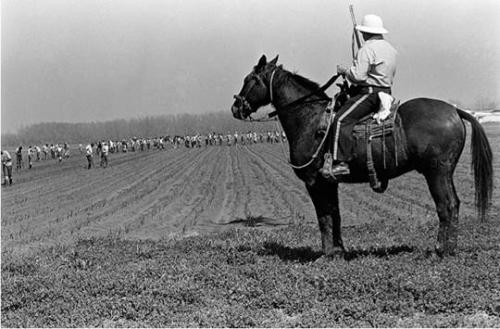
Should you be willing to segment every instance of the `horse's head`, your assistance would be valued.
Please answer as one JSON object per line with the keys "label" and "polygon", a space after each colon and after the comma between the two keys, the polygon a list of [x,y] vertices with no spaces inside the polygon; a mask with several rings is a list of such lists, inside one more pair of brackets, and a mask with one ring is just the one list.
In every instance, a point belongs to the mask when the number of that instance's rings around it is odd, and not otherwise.
{"label": "horse's head", "polygon": [[261,107],[269,104],[271,101],[270,76],[276,67],[278,56],[268,63],[265,54],[260,59],[257,65],[253,68],[252,72],[245,77],[243,82],[243,86],[239,94],[234,96],[235,100],[231,109],[234,117],[238,119],[245,119],[255,112]]}

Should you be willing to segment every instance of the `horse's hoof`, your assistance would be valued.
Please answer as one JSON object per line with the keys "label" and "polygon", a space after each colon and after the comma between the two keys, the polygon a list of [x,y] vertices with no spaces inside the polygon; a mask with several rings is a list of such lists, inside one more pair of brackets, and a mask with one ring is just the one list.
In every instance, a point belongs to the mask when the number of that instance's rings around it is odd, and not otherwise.
{"label": "horse's hoof", "polygon": [[330,261],[331,259],[326,256],[327,255],[323,255],[319,257],[314,261],[314,264],[323,264]]}
{"label": "horse's hoof", "polygon": [[335,248],[326,252],[324,252],[324,256],[330,259],[344,259],[345,253],[344,249],[343,249],[339,247],[337,248]]}
{"label": "horse's hoof", "polygon": [[436,255],[440,257],[440,258],[444,257],[444,248],[439,244],[435,246],[435,251]]}
{"label": "horse's hoof", "polygon": [[438,245],[435,247],[435,251],[438,256],[442,258],[448,256],[455,256],[456,254],[455,248],[443,247]]}

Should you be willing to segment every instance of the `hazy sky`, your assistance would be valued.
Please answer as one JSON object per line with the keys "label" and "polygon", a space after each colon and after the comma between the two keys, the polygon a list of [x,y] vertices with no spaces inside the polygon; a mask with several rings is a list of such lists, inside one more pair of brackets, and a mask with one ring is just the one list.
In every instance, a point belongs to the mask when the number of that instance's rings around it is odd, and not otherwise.
{"label": "hazy sky", "polygon": [[[185,112],[194,113],[229,110],[233,95],[241,88],[242,80],[264,52],[270,59],[279,53],[283,66],[322,84],[336,71],[336,63],[351,63],[351,24],[347,0],[167,0],[163,1],[145,0],[1,0],[1,131],[12,132],[21,126],[44,121],[81,122]],[[450,1],[418,0],[410,1],[374,0],[368,1],[352,0],[359,22],[363,15],[373,13],[381,16],[388,31],[387,39],[399,50],[398,67],[394,89],[395,96],[404,100],[422,96],[459,101],[467,106],[473,106],[482,100],[500,101],[500,0]]]}

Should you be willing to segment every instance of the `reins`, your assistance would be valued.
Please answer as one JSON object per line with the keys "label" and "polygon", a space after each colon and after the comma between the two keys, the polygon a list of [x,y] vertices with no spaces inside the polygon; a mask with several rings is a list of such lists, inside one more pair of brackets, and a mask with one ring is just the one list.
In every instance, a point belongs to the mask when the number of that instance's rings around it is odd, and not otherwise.
{"label": "reins", "polygon": [[[327,100],[330,102],[327,107],[331,104],[332,98],[328,97],[324,97],[317,99],[306,101],[310,97],[326,90],[341,76],[341,74],[337,74],[331,77],[324,85],[309,93],[283,106],[278,110],[273,103],[274,100],[273,95],[273,84],[274,76],[278,67],[275,67],[271,74],[269,85],[269,91],[270,103],[275,107],[274,111],[270,113],[265,117],[254,119],[249,115],[249,121],[254,122],[280,121],[276,118],[278,112],[301,104],[314,103]],[[324,145],[329,133],[334,115],[333,109],[330,109],[330,115],[328,119],[327,127],[324,135],[318,147],[308,162],[302,165],[293,165],[290,160],[287,161],[292,168],[300,170],[305,168],[312,164],[318,157]],[[242,101],[246,102],[246,96],[253,87],[252,85],[241,99]],[[259,82],[263,82],[258,74]]]}
{"label": "reins", "polygon": [[[289,160],[287,161],[292,168],[298,170],[303,169],[309,166],[316,160],[320,153],[328,136],[333,119],[334,113],[331,108],[325,133],[317,149],[308,162],[302,165],[295,165]],[[291,102],[285,105],[280,108],[281,111],[287,108],[306,103],[305,100],[321,91],[322,93],[327,89],[339,78],[340,74],[337,74],[330,78],[324,85],[310,93]],[[270,95],[271,103],[273,102],[273,98],[272,85],[273,80],[276,69],[274,69],[271,75],[269,88],[270,90]],[[279,113],[277,109],[276,110],[268,114],[268,121]],[[328,97],[328,98],[317,99],[310,101],[310,103],[327,100],[329,100],[331,105],[332,98]],[[283,149],[281,150],[285,153]]]}
{"label": "reins", "polygon": [[[297,99],[281,107],[280,110],[283,110],[287,108],[292,107],[305,102],[306,99],[320,92],[324,92],[342,75],[338,74],[333,76],[322,86],[308,94]],[[270,89],[271,103],[272,101],[272,80],[274,76],[276,69],[274,69],[270,81]],[[311,101],[311,103],[320,101],[327,100],[331,101],[332,100],[329,96],[325,98],[317,99]],[[268,114],[269,117],[275,117],[278,113],[278,109]]]}
{"label": "reins", "polygon": [[310,160],[306,163],[302,165],[294,165],[289,159],[288,162],[289,164],[292,168],[297,169],[303,169],[307,167],[313,163],[319,155],[328,136],[333,119],[334,115],[333,109],[332,111],[331,109],[330,114],[330,115],[328,119],[327,127],[324,135],[318,147],[313,155],[312,155]]}
{"label": "reins", "polygon": [[[342,75],[338,74],[333,76],[322,86],[318,88],[310,93],[295,100],[283,106],[281,106],[280,111],[284,110],[287,108],[293,107],[300,104],[305,104],[328,100],[328,101],[332,101],[331,97],[326,97],[318,99],[314,99],[307,102],[306,103],[306,99],[320,92],[324,92]],[[277,109],[260,118],[255,119],[249,116],[249,121],[256,122],[267,122],[276,120],[275,118],[278,113]],[[277,69],[276,67],[272,72],[270,78],[269,89],[271,104],[273,103],[273,82],[275,73]],[[253,84],[246,93],[247,95],[252,88],[253,88]],[[246,94],[242,99],[246,101]]]}

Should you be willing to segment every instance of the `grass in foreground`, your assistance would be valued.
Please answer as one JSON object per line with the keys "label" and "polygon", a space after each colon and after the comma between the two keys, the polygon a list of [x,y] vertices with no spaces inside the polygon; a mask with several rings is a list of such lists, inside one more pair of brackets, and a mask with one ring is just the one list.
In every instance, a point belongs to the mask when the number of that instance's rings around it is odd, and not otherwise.
{"label": "grass in foreground", "polygon": [[429,251],[434,244],[437,223],[420,225],[402,221],[394,224],[378,223],[344,229],[344,238],[350,249],[346,259],[327,260],[320,258],[319,233],[316,227],[302,225],[266,231],[256,228],[231,229],[223,233],[187,238],[175,241],[128,241],[115,237],[81,240],[75,246],[46,248],[33,256],[16,258],[4,252],[2,259],[2,326],[17,327],[289,327],[375,326],[422,327],[500,327],[500,231],[498,223],[462,223],[458,256],[442,259]]}

